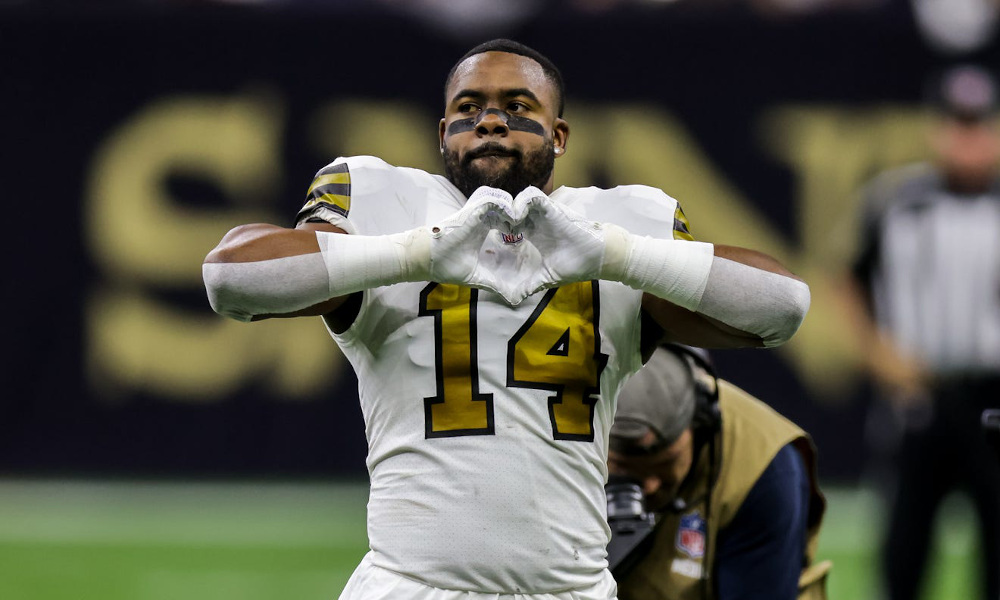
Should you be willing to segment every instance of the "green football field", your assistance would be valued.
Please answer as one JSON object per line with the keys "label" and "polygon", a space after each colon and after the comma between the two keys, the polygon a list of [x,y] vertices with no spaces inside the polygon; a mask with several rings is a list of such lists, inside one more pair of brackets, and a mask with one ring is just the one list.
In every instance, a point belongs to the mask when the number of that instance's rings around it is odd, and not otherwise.
{"label": "green football field", "polygon": [[[0,599],[5,600],[334,600],[366,549],[365,526],[366,485],[362,483],[325,484],[106,482],[0,480]],[[820,557],[834,560],[829,589],[834,600],[879,600],[875,556],[883,521],[876,496],[868,492],[842,488],[825,489],[829,506],[820,546]],[[968,503],[956,498],[948,501],[939,521],[935,555],[925,599],[975,598],[977,590],[976,540]]]}

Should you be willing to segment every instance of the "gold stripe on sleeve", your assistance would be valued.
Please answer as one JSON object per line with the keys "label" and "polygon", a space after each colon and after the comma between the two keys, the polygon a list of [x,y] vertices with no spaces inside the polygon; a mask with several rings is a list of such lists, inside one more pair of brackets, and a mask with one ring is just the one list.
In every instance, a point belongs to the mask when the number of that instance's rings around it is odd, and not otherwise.
{"label": "gold stripe on sleeve", "polygon": [[675,207],[674,218],[673,234],[674,239],[681,239],[689,241],[696,241],[690,231],[688,220],[679,203]]}
{"label": "gold stripe on sleeve", "polygon": [[345,172],[343,173],[333,173],[319,176],[315,178],[307,192],[307,196],[311,195],[315,188],[326,185],[333,184],[350,184],[351,182],[350,173]]}
{"label": "gold stripe on sleeve", "polygon": [[346,216],[350,209],[350,196],[334,194],[325,194],[311,199],[304,205],[303,210],[322,203],[328,205],[333,210]]}

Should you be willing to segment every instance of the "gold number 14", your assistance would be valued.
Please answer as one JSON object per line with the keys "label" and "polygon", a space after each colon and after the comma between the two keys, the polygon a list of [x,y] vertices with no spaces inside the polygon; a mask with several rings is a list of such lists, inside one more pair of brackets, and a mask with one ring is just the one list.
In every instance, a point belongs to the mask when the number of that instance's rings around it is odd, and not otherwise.
{"label": "gold number 14", "polygon": [[[593,419],[600,379],[608,357],[600,352],[598,281],[587,281],[549,290],[528,319],[508,342],[507,359],[507,387],[541,389],[554,393],[548,399],[548,409],[554,440],[592,441],[594,437]],[[421,291],[419,315],[434,317],[436,396],[425,399],[425,433],[428,438],[473,435],[491,435],[495,433],[493,395],[480,393],[477,352],[477,290],[454,285],[431,283]]]}

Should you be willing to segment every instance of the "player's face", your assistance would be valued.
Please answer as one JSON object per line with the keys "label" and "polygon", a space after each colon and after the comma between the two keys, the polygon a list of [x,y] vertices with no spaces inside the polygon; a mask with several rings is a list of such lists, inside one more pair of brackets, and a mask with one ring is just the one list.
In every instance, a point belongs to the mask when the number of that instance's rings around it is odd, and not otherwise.
{"label": "player's face", "polygon": [[[610,451],[608,462],[610,473],[637,479],[641,484],[646,500],[646,505],[649,510],[661,510],[675,498],[684,479],[690,470],[693,457],[693,440],[691,429],[686,429],[673,444],[651,455],[633,456]],[[651,431],[648,436],[656,436]],[[649,439],[650,444],[655,440]]]}
{"label": "player's face", "polygon": [[501,52],[487,52],[472,56],[460,64],[446,90],[447,105],[438,129],[447,177],[467,196],[483,185],[500,188],[513,195],[532,184],[547,193],[551,192],[554,159],[564,151],[569,132],[567,123],[557,116],[558,108],[557,89],[546,77],[541,66],[533,60],[519,55]]}

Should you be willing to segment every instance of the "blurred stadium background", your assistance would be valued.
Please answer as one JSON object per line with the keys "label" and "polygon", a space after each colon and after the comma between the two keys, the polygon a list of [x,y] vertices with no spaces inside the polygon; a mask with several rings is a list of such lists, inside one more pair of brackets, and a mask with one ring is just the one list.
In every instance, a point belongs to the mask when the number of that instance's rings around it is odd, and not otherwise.
{"label": "blurred stadium background", "polygon": [[[364,550],[365,446],[355,378],[317,321],[290,321],[243,325],[213,315],[201,287],[200,260],[231,226],[257,220],[290,224],[313,173],[338,155],[374,154],[396,163],[437,171],[436,133],[445,73],[466,48],[489,37],[514,37],[548,54],[564,72],[568,87],[569,151],[557,170],[557,185],[649,183],[680,199],[699,239],[757,247],[778,257],[813,284],[813,308],[796,340],[778,351],[715,352],[720,371],[806,428],[816,438],[829,511],[819,554],[835,561],[830,588],[833,599],[879,599],[877,549],[884,521],[880,492],[892,435],[870,424],[870,388],[858,367],[858,349],[839,309],[838,282],[855,246],[856,187],[878,170],[923,156],[921,96],[925,76],[956,60],[1000,64],[994,35],[998,6],[993,0],[629,0],[408,0],[104,1],[0,0],[2,166],[5,201],[4,345],[0,400],[0,598],[18,600],[101,600],[335,598]],[[967,503],[952,498],[939,525],[928,599],[973,596],[979,553]]]}

